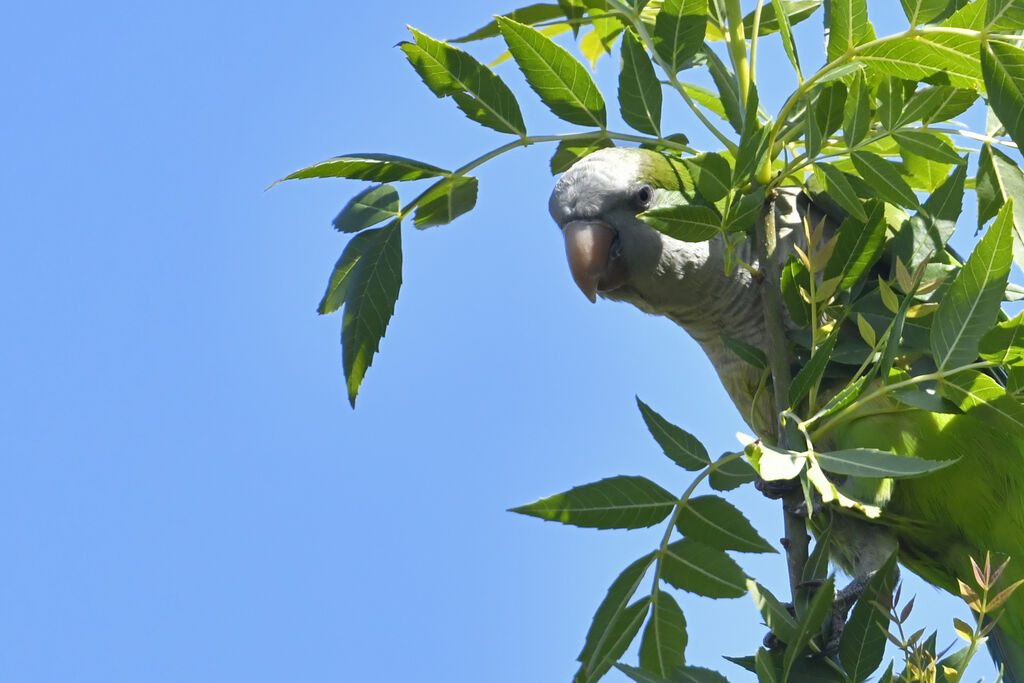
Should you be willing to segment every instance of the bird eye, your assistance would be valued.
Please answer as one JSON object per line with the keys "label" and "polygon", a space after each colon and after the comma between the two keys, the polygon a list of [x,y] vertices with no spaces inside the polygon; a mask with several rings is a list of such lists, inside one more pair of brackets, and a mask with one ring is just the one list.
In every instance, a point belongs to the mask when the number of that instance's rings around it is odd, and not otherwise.
{"label": "bird eye", "polygon": [[633,199],[633,203],[637,209],[642,210],[649,208],[653,199],[653,188],[647,184],[643,184],[635,192]]}

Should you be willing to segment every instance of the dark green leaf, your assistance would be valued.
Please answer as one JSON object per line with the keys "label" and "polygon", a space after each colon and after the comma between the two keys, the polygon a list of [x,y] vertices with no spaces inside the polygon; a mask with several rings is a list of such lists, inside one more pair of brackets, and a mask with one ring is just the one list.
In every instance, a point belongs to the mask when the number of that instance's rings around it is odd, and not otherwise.
{"label": "dark green leaf", "polygon": [[343,366],[347,381],[349,400],[353,407],[363,379],[389,323],[400,290],[402,259],[400,221],[396,220],[385,227],[366,231],[356,236],[352,241],[369,234],[360,245],[363,250],[345,285],[345,306],[342,325]]}
{"label": "dark green leaf", "polygon": [[414,29],[410,29],[416,43],[403,42],[400,46],[410,62],[425,83],[437,97],[451,96],[462,111],[472,120],[498,131],[522,136],[526,134],[526,128],[517,102],[513,93],[500,78],[470,55],[445,43],[436,40]]}
{"label": "dark green leaf", "polygon": [[585,67],[573,58],[567,51],[533,28],[503,17],[498,17],[497,21],[511,53],[530,86],[555,115],[571,123],[584,126],[605,127],[606,115],[604,100]]}
{"label": "dark green leaf", "polygon": [[755,657],[755,672],[759,683],[777,683],[778,679],[777,667],[776,667],[770,652],[766,649],[762,647],[757,650]]}
{"label": "dark green leaf", "polygon": [[901,0],[902,5],[905,13],[912,27],[920,24],[932,22],[939,18],[945,11],[951,0]]}
{"label": "dark green leaf", "polygon": [[766,193],[765,188],[761,186],[755,186],[752,191],[740,197],[734,197],[725,220],[727,232],[740,232],[745,231],[752,227],[761,215],[765,205]]}
{"label": "dark green leaf", "polygon": [[962,210],[966,170],[966,165],[958,165],[946,180],[926,201],[915,216],[911,217],[900,229],[893,242],[897,255],[908,268],[914,269],[922,262],[944,251],[947,242],[953,234],[957,220]]}
{"label": "dark green leaf", "polygon": [[828,36],[827,56],[829,62],[835,61],[850,49],[865,41],[870,34],[870,26],[868,22],[866,0],[833,0],[830,4],[830,22]]}
{"label": "dark green leaf", "polygon": [[722,219],[714,209],[706,206],[698,205],[674,205],[655,208],[641,213],[636,216],[652,227],[666,235],[678,240],[690,242],[699,242],[707,240],[720,232]]}
{"label": "dark green leaf", "polygon": [[780,602],[767,588],[751,580],[746,584],[756,607],[762,616],[771,633],[784,643],[793,642],[797,634],[798,624],[785,605]]}
{"label": "dark green leaf", "polygon": [[852,147],[862,141],[870,127],[871,119],[871,109],[870,94],[865,82],[863,72],[858,72],[855,76],[851,86],[850,93],[845,102],[844,111],[843,129],[844,139],[848,146]]}
{"label": "dark green leaf", "polygon": [[733,170],[733,180],[735,184],[748,182],[753,174],[761,167],[766,158],[771,130],[770,126],[761,126],[757,120],[758,100],[756,88],[751,84],[748,93],[747,105],[744,116],[744,127],[736,157],[735,166]]}
{"label": "dark green leaf", "polygon": [[684,539],[671,544],[666,548],[662,563],[662,578],[675,587],[707,597],[718,598],[741,597],[746,591],[746,577],[741,569],[726,553],[691,539]]}
{"label": "dark green leaf", "polygon": [[833,165],[826,163],[819,163],[815,165],[816,170],[821,172],[821,182],[830,196],[848,213],[866,224],[868,216],[862,203],[858,197],[845,173]]}
{"label": "dark green leaf", "polygon": [[964,113],[978,98],[977,90],[960,89],[949,86],[929,86],[917,91],[906,101],[899,124],[901,126],[917,121],[921,121],[926,124],[938,121],[945,121]]}
{"label": "dark green leaf", "polygon": [[992,361],[1000,365],[1018,364],[1024,361],[1024,312],[1008,321],[1002,322],[984,334],[979,344],[979,355],[982,359]]}
{"label": "dark green leaf", "polygon": [[879,478],[909,478],[923,475],[946,467],[957,461],[953,460],[927,460],[920,458],[898,455],[873,449],[860,448],[818,453],[815,455],[822,469],[832,473],[858,477]]}
{"label": "dark green leaf", "polygon": [[882,79],[878,87],[878,101],[877,118],[884,130],[893,130],[897,125],[903,111],[904,101],[904,91],[903,80],[890,76]]}
{"label": "dark green leaf", "polygon": [[571,139],[560,142],[550,162],[552,175],[564,172],[579,160],[597,150],[614,146],[611,140],[603,134],[598,133],[591,137]]}
{"label": "dark green leaf", "polygon": [[815,113],[816,108],[812,100],[808,98],[803,111],[805,152],[808,159],[813,159],[817,157],[822,147],[823,135],[818,123],[818,119]]}
{"label": "dark green leaf", "polygon": [[350,200],[333,221],[334,228],[342,232],[356,232],[386,220],[392,219],[398,216],[399,210],[399,197],[395,188],[389,185],[383,184],[369,187],[359,193]]}
{"label": "dark green leaf", "polygon": [[719,153],[703,153],[690,158],[684,158],[683,162],[690,174],[700,195],[708,202],[716,202],[726,196],[731,188],[731,168],[728,161]]}
{"label": "dark green leaf", "polygon": [[673,75],[682,69],[686,63],[703,45],[707,19],[707,0],[665,0],[656,18],[653,37],[655,50],[665,64],[669,73]]}
{"label": "dark green leaf", "polygon": [[623,120],[638,131],[660,137],[662,98],[661,87],[646,51],[628,30],[623,36],[622,45],[622,68],[619,79],[619,99]]}
{"label": "dark green leaf", "polygon": [[449,223],[459,216],[471,210],[476,204],[478,183],[476,178],[469,176],[454,176],[439,181],[421,195],[414,219],[414,225],[420,229]]}
{"label": "dark green leaf", "polygon": [[674,668],[685,664],[685,649],[687,642],[686,620],[682,611],[670,594],[664,591],[659,591],[652,603],[652,613],[642,637],[639,653],[639,660],[642,668],[661,676],[668,676]]}
{"label": "dark green leaf", "polygon": [[793,256],[782,269],[780,286],[782,291],[783,299],[790,317],[797,326],[804,327],[810,323],[810,305],[801,297],[800,288],[809,291],[810,278],[806,267]]}
{"label": "dark green leaf", "polygon": [[707,65],[713,80],[719,93],[719,99],[729,122],[738,133],[743,131],[743,113],[738,83],[735,75],[710,48],[706,48]]}
{"label": "dark green leaf", "polygon": [[670,514],[676,502],[676,498],[660,486],[643,477],[620,475],[577,487],[530,504],[510,509],[514,512],[574,526],[605,529],[624,529],[647,527],[659,523]]}
{"label": "dark green leaf", "polygon": [[874,575],[853,609],[841,637],[839,647],[839,658],[852,683],[862,683],[880,666],[886,645],[885,633],[889,625],[887,610],[879,607],[887,607],[891,604],[897,576],[896,571],[896,556],[894,553]]}
{"label": "dark green leaf", "polygon": [[971,363],[977,358],[979,340],[995,322],[1006,284],[1012,258],[1011,241],[1012,208],[1013,200],[1009,199],[958,275],[943,297],[932,324],[931,345],[934,358],[939,369],[950,369]]}
{"label": "dark green leaf", "polygon": [[808,559],[804,566],[801,578],[803,582],[809,586],[818,585],[828,576],[831,548],[831,528],[826,526],[824,530],[816,532],[816,539],[813,551],[809,554]]}
{"label": "dark green leaf", "polygon": [[[802,75],[797,48],[792,33],[792,24],[798,20],[795,14],[791,17],[787,15],[787,9],[782,0],[772,0],[772,4],[763,9],[759,34],[770,30],[770,23],[766,21],[765,15],[770,10],[778,27],[785,51],[795,71],[802,79]],[[820,4],[818,0],[814,0],[814,4]]]}
{"label": "dark green leaf", "polygon": [[344,302],[347,291],[360,260],[366,252],[380,236],[372,231],[368,231],[357,235],[351,239],[337,262],[330,278],[329,284],[317,309],[319,314],[329,314],[339,309]]}
{"label": "dark green leaf", "polygon": [[672,683],[669,680],[653,674],[640,668],[633,667],[616,662],[615,667],[632,680],[638,683]]}
{"label": "dark green leaf", "polygon": [[743,484],[755,481],[756,473],[753,469],[742,457],[726,460],[726,458],[735,455],[727,452],[716,463],[709,476],[709,483],[712,488],[719,491],[727,491],[732,490]]}
{"label": "dark green leaf", "polygon": [[825,619],[830,612],[835,592],[833,578],[829,577],[817,590],[813,597],[807,610],[800,621],[793,641],[788,643],[784,657],[784,670],[782,680],[788,679],[795,661],[801,656],[812,638],[820,632]]}
{"label": "dark green leaf", "polygon": [[939,136],[931,133],[920,131],[896,131],[892,135],[903,150],[908,151],[928,159],[949,164],[960,164],[965,162],[951,145]]}
{"label": "dark green leaf", "polygon": [[956,33],[929,33],[924,35],[909,36],[865,46],[860,52],[859,59],[865,64],[881,73],[913,81],[920,81],[939,73],[948,85],[968,89],[977,87],[981,81],[981,66],[978,50],[978,37]]}
{"label": "dark green leaf", "polygon": [[760,553],[776,552],[769,542],[762,538],[742,513],[728,502],[718,496],[710,495],[690,499],[677,518],[676,527],[685,537],[694,539],[723,550],[735,550],[743,552]]}
{"label": "dark green leaf", "polygon": [[614,639],[612,628],[617,622],[632,598],[655,558],[654,552],[638,559],[621,572],[609,588],[606,596],[597,609],[587,634],[584,647],[577,658],[585,667],[592,668],[602,652],[607,651],[606,643]]}
{"label": "dark green leaf", "polygon": [[[523,24],[532,25],[564,17],[572,19],[582,17],[582,12],[574,7],[583,8],[581,4],[576,6],[571,3],[560,1],[558,5],[539,3],[531,5],[509,12],[504,15]],[[464,43],[498,36],[500,33],[497,21],[492,21],[480,28],[464,36],[447,41],[453,43]]]}
{"label": "dark green leaf", "polygon": [[939,386],[940,392],[955,403],[961,410],[968,412],[1010,434],[1019,434],[1024,432],[1024,406],[1014,398],[997,382],[987,375],[974,371],[966,371],[944,378]]}
{"label": "dark green leaf", "polygon": [[705,447],[694,437],[682,429],[669,422],[638,398],[637,403],[643,418],[650,432],[668,457],[685,469],[693,471],[702,469],[712,463]]}
{"label": "dark green leaf", "polygon": [[877,192],[879,197],[895,205],[917,208],[919,203],[915,194],[901,175],[894,164],[873,153],[864,151],[858,151],[851,154],[851,158],[855,167],[865,181],[871,185]]}
{"label": "dark green leaf", "polygon": [[761,370],[767,369],[768,365],[767,359],[763,350],[740,340],[729,337],[723,336],[721,338],[724,345],[739,357],[745,362],[754,367]]}
{"label": "dark green leaf", "polygon": [[931,412],[955,414],[960,412],[956,405],[939,395],[916,389],[907,388],[896,390],[891,393],[892,398],[906,405]]}
{"label": "dark green leaf", "polygon": [[673,673],[671,679],[671,683],[729,683],[727,679],[718,672],[706,668],[689,666],[677,668]]}
{"label": "dark green leaf", "polygon": [[651,599],[648,595],[624,609],[610,628],[609,637],[604,643],[605,647],[595,653],[594,662],[590,665],[582,664],[574,679],[574,683],[596,683],[615,663],[625,652],[637,634],[649,610]]}
{"label": "dark green leaf", "polygon": [[[1013,160],[995,147],[987,143],[982,148],[978,167],[976,187],[978,202],[978,228],[995,215],[1008,199],[1024,197],[1024,174]],[[1024,201],[1015,201],[1013,211],[1013,258],[1018,267],[1024,269],[1024,212]]]}
{"label": "dark green leaf", "polygon": [[[761,15],[758,36],[764,36],[781,30],[785,34],[790,27],[799,23],[811,16],[822,5],[822,0],[774,0],[771,4],[765,3]],[[755,15],[753,11],[743,18],[744,31],[747,37],[752,35]],[[778,21],[781,15],[783,22]]]}
{"label": "dark green leaf", "polygon": [[797,407],[807,398],[812,389],[816,389],[823,375],[825,368],[829,361],[831,353],[835,346],[837,337],[833,335],[828,338],[817,350],[812,357],[792,380],[789,393],[790,407]]}
{"label": "dark green leaf", "polygon": [[839,228],[837,240],[831,257],[825,266],[823,277],[826,281],[836,277],[843,277],[837,289],[842,290],[848,289],[853,285],[876,263],[884,248],[887,225],[885,219],[883,203],[874,199],[867,204],[868,216],[867,222],[862,222],[851,216],[844,221]]}
{"label": "dark green leaf", "polygon": [[273,184],[293,179],[338,177],[379,182],[407,181],[449,175],[449,171],[411,159],[385,154],[368,153],[341,156],[326,160],[292,173]]}

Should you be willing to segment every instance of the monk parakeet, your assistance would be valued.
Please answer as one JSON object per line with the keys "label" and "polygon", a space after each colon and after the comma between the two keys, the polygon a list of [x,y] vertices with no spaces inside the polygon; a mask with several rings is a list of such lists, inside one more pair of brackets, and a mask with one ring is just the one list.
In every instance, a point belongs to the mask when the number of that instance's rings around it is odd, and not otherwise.
{"label": "monk parakeet", "polygon": [[[722,340],[726,336],[764,350],[767,336],[753,241],[729,246],[721,233],[704,242],[679,241],[649,226],[636,215],[653,208],[694,202],[695,186],[678,161],[646,149],[610,148],[586,156],[563,174],[550,197],[549,211],[563,233],[572,279],[592,302],[598,297],[627,302],[648,313],[664,316],[681,326],[702,346],[737,408],[758,436],[770,442],[775,436],[778,411],[770,391],[757,391],[763,372],[740,359]],[[828,434],[829,449],[871,448],[933,460],[958,460],[954,465],[917,479],[850,481],[851,491],[861,487],[883,510],[879,521],[859,521],[849,514],[834,516],[848,527],[839,539],[839,564],[855,575],[870,575],[897,545],[901,563],[933,584],[960,595],[957,580],[972,577],[970,557],[983,561],[987,552],[1012,559],[1001,581],[1004,586],[1024,577],[1024,436],[972,413],[932,413],[884,397]],[[1004,680],[1024,682],[1024,589],[1010,599],[989,644],[1007,672]],[[806,247],[803,217],[818,211],[799,188],[781,188],[773,203],[781,250]],[[729,250],[752,269],[726,267]]]}

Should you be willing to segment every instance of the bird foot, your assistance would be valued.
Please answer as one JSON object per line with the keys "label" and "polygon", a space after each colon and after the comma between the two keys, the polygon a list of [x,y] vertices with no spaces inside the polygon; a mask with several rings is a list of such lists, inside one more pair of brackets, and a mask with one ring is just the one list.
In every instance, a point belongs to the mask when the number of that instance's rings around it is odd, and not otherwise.
{"label": "bird foot", "polygon": [[755,479],[755,488],[768,498],[775,500],[780,499],[801,489],[799,479],[767,481],[759,477]]}

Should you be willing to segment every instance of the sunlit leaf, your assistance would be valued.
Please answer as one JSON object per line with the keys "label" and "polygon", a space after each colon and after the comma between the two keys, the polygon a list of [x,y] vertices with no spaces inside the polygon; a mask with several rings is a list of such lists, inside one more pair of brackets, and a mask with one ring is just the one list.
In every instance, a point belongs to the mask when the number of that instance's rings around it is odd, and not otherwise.
{"label": "sunlit leaf", "polygon": [[[781,30],[785,36],[787,31],[791,34],[791,26],[795,25],[810,17],[822,4],[822,0],[774,0],[770,3],[765,2],[761,15],[758,36],[764,36]],[[749,37],[753,33],[754,12],[749,12],[743,19],[745,35]],[[781,23],[779,17],[783,18]]]}
{"label": "sunlit leaf", "polygon": [[685,537],[694,539],[723,550],[735,550],[743,552],[760,553],[776,552],[772,546],[760,536],[744,515],[729,502],[717,496],[709,495],[689,499],[677,518],[676,527]]}
{"label": "sunlit leaf", "polygon": [[939,384],[939,392],[951,400],[962,410],[976,416],[983,421],[1009,434],[1020,434],[1024,429],[1024,406],[1012,396],[992,377],[976,371],[964,371],[945,378]]}
{"label": "sunlit leaf", "polygon": [[882,79],[878,86],[878,101],[877,118],[884,130],[891,130],[895,128],[903,111],[904,103],[904,88],[902,80],[895,77],[889,76]]}
{"label": "sunlit leaf", "polygon": [[962,88],[975,88],[980,84],[982,77],[977,37],[956,33],[928,33],[929,34],[911,36],[865,45],[860,52],[859,59],[870,67],[884,74],[898,77],[906,80],[919,81],[939,73],[950,85]]}
{"label": "sunlit leaf", "polygon": [[466,176],[454,176],[439,181],[420,196],[413,224],[418,228],[425,228],[449,223],[459,216],[471,210],[476,204],[478,184],[476,177]]}
{"label": "sunlit leaf", "polygon": [[732,71],[717,55],[714,51],[708,49],[706,52],[708,69],[719,93],[719,97],[729,122],[737,132],[743,132],[743,112],[737,79]]}
{"label": "sunlit leaf", "polygon": [[848,96],[845,101],[843,123],[843,131],[844,139],[848,146],[852,147],[862,141],[870,127],[871,119],[871,111],[870,94],[865,82],[863,72],[858,72],[855,76]]}
{"label": "sunlit leaf", "polygon": [[345,155],[326,160],[289,174],[274,184],[293,179],[338,177],[379,182],[407,181],[449,175],[448,171],[425,163],[397,156],[374,153]]}
{"label": "sunlit leaf", "polygon": [[700,195],[708,202],[716,202],[726,196],[731,188],[731,176],[732,170],[730,164],[720,153],[705,153],[688,158],[684,158],[683,162],[690,174]]}
{"label": "sunlit leaf", "polygon": [[920,24],[932,22],[939,18],[945,11],[951,0],[901,0],[902,5],[905,13],[912,27]]}
{"label": "sunlit leaf", "polygon": [[399,196],[395,188],[389,185],[383,184],[369,187],[354,196],[345,206],[333,221],[333,225],[338,231],[352,233],[377,224],[397,217],[399,212]]}
{"label": "sunlit leaf", "polygon": [[1000,365],[1006,365],[1024,362],[1024,313],[1021,313],[1009,321],[1000,322],[983,336],[979,344],[979,355],[982,359],[992,361]]}
{"label": "sunlit leaf", "polygon": [[828,33],[827,58],[830,62],[836,60],[850,49],[865,41],[870,36],[866,0],[832,0],[830,8],[830,22]]}
{"label": "sunlit leaf", "polygon": [[1024,25],[1024,0],[988,0],[986,9],[985,24],[986,29],[992,31],[1019,31]]}
{"label": "sunlit leaf", "polygon": [[717,598],[732,598],[742,596],[746,591],[746,577],[741,568],[723,551],[711,547],[692,539],[682,539],[671,544],[666,548],[662,563],[662,579],[677,588],[708,597]]}
{"label": "sunlit leaf", "polygon": [[955,117],[967,111],[977,99],[978,95],[977,91],[972,89],[960,89],[949,86],[928,86],[915,92],[906,102],[898,125],[902,126],[917,121],[921,121],[926,124],[937,121],[945,121]]}
{"label": "sunlit leaf", "polygon": [[838,235],[832,255],[825,267],[823,278],[826,280],[842,276],[838,288],[845,291],[855,283],[877,262],[885,246],[886,226],[883,203],[875,199],[867,204],[868,220],[863,222],[851,216],[842,223],[838,230]]}
{"label": "sunlit leaf", "polygon": [[822,469],[832,473],[859,477],[878,478],[911,478],[939,470],[953,464],[956,460],[929,460],[890,453],[873,449],[859,448],[817,453],[816,457]]}
{"label": "sunlit leaf", "polygon": [[[562,18],[577,18],[583,14],[581,13],[576,16],[569,16],[566,12],[566,8],[561,4],[538,3],[514,10],[503,15],[524,24],[531,25]],[[480,40],[501,35],[496,19],[465,36],[447,41],[451,43],[462,43]]]}
{"label": "sunlit leaf", "polygon": [[845,173],[835,166],[827,163],[819,163],[815,165],[816,171],[820,171],[822,184],[833,200],[848,213],[864,223],[867,223],[868,216],[863,204],[857,195]]}
{"label": "sunlit leaf", "polygon": [[691,242],[701,242],[709,239],[720,232],[722,219],[714,209],[706,206],[698,205],[674,205],[670,206],[659,207],[640,213],[637,217],[655,229],[675,239]]}
{"label": "sunlit leaf", "polygon": [[[1005,43],[990,40],[985,43],[981,52],[982,67],[986,89],[989,97],[989,103],[1010,136],[1020,148],[1024,148],[1024,49]],[[1019,8],[1018,12],[1024,12],[1024,8]]]}
{"label": "sunlit leaf", "polygon": [[605,529],[628,529],[652,526],[665,519],[674,507],[677,498],[658,485],[643,477],[621,475],[580,486],[530,504],[510,509],[514,512],[574,526]]}
{"label": "sunlit leaf", "polygon": [[[982,148],[978,166],[976,188],[978,200],[978,225],[979,229],[998,212],[1008,199],[1024,197],[1024,174],[1013,160],[994,146],[986,143]],[[1015,201],[1013,209],[1013,258],[1018,267],[1024,269],[1024,201]]]}
{"label": "sunlit leaf", "polygon": [[656,18],[653,38],[655,51],[661,57],[669,71],[673,75],[682,69],[685,63],[703,46],[707,18],[707,0],[665,0]]}
{"label": "sunlit leaf", "polygon": [[601,132],[589,137],[561,141],[550,161],[551,171],[553,175],[564,172],[579,160],[597,150],[614,146],[611,140]]}
{"label": "sunlit leaf", "polygon": [[944,163],[953,164],[965,163],[952,146],[937,135],[921,131],[897,131],[891,135],[900,145],[902,149],[926,158]]}
{"label": "sunlit leaf", "polygon": [[919,203],[915,194],[900,174],[895,165],[872,152],[861,151],[851,153],[851,158],[855,167],[860,174],[875,190],[880,198],[898,206],[913,207],[918,207]]}

